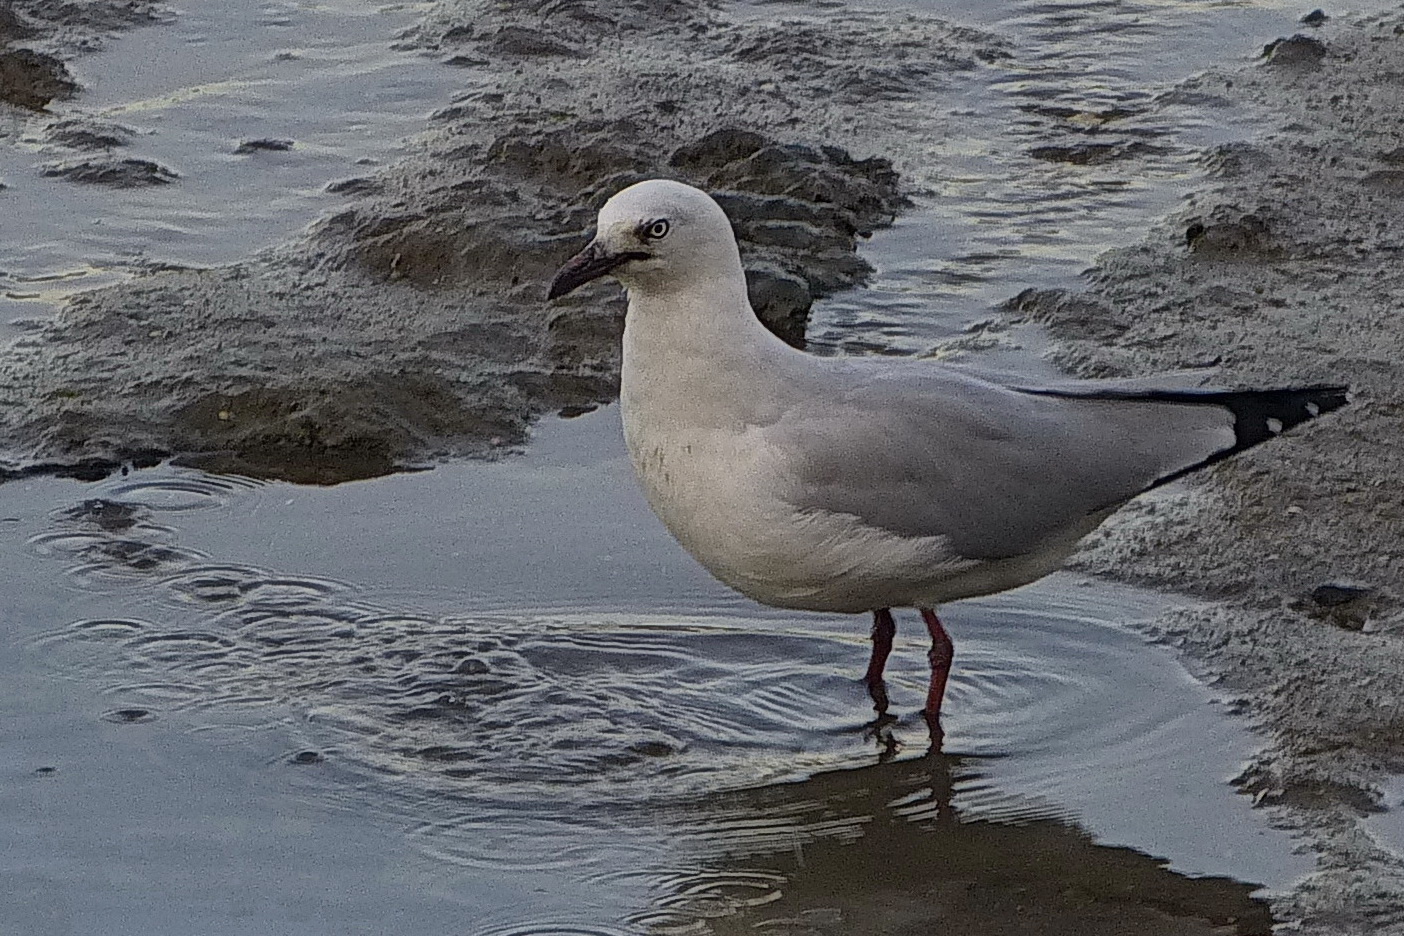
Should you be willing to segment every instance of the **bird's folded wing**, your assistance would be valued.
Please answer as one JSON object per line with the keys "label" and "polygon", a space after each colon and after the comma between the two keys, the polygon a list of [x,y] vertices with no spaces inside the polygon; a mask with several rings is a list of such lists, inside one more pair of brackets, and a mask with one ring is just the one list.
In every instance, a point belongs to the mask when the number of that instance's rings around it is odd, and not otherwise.
{"label": "bird's folded wing", "polygon": [[852,515],[863,524],[909,537],[944,536],[959,555],[977,560],[1035,553],[1046,540],[1136,495],[1164,477],[1201,462],[1234,445],[1233,415],[1226,407],[1144,399],[1105,399],[1015,390],[946,369],[913,365],[893,368],[890,361],[883,367],[838,372],[839,381],[826,380],[830,398],[813,397],[791,406],[760,435],[782,485],[781,496],[800,511],[826,511]]}

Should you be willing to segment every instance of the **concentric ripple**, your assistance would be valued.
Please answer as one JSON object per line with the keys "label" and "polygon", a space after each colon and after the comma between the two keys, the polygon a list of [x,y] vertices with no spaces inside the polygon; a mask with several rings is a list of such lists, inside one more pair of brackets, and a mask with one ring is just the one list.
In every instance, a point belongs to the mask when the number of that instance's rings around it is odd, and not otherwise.
{"label": "concentric ripple", "polygon": [[[70,562],[69,573],[91,582],[147,586],[141,618],[84,618],[38,637],[48,652],[115,676],[112,694],[134,710],[184,712],[197,721],[239,724],[294,716],[305,728],[309,764],[330,763],[357,788],[395,788],[403,811],[419,817],[413,837],[426,851],[456,863],[499,861],[504,852],[529,857],[532,831],[504,819],[491,831],[466,817],[495,804],[535,809],[542,803],[641,803],[659,794],[706,788],[722,770],[735,782],[764,782],[833,763],[865,716],[866,701],[845,669],[853,654],[852,635],[816,633],[801,625],[780,625],[761,646],[750,635],[754,622],[715,616],[683,619],[644,615],[493,612],[470,616],[409,613],[364,601],[350,584],[241,564],[215,562],[176,543],[177,531],[153,518],[198,509],[227,489],[195,478],[111,482],[94,498],[51,514],[55,527],[30,541],[34,552]],[[815,742],[803,753],[777,761],[756,755],[793,744],[797,731]],[[540,860],[581,862],[553,848]],[[450,810],[424,809],[431,798]]]}
{"label": "concentric ripple", "polygon": [[[1163,751],[1180,711],[1154,694],[1182,692],[1158,656],[1097,620],[1134,615],[1137,600],[1061,584],[1032,599],[983,601],[952,608],[947,620],[961,647],[949,691],[948,739],[964,758],[911,760],[927,748],[926,728],[915,710],[925,694],[928,669],[918,623],[903,614],[887,675],[897,721],[875,732],[866,691],[857,677],[867,656],[866,623],[846,618],[761,614],[731,603],[692,614],[586,609],[462,611],[411,610],[334,579],[211,559],[180,545],[180,527],[195,524],[195,500],[137,477],[98,488],[101,495],[50,514],[52,527],[30,541],[31,550],[82,571],[86,581],[121,585],[124,614],[94,611],[32,639],[47,659],[100,675],[104,718],[134,734],[183,725],[216,743],[245,744],[252,735],[274,740],[261,768],[325,804],[395,823],[408,845],[436,867],[597,881],[606,892],[634,892],[641,899],[617,919],[628,934],[704,934],[757,923],[781,932],[841,932],[832,921],[799,915],[827,907],[818,867],[842,874],[843,862],[859,855],[880,880],[879,847],[890,840],[920,865],[934,840],[1003,861],[1026,845],[980,829],[1022,828],[1052,851],[1090,842],[1050,800],[1076,772],[1117,770]],[[1016,789],[987,779],[994,765],[1033,758],[1037,767]],[[502,932],[571,932],[559,917]],[[128,502],[107,495],[168,492]],[[621,868],[638,870],[628,882],[607,877]]]}
{"label": "concentric ripple", "polygon": [[518,923],[479,931],[481,936],[635,936],[634,932],[608,927],[583,927],[567,922],[551,922],[547,921]]}
{"label": "concentric ripple", "polygon": [[158,476],[142,473],[129,480],[108,484],[106,494],[114,501],[155,512],[181,513],[190,511],[214,509],[226,506],[233,498],[261,486],[259,481],[233,475],[213,475],[187,469],[170,468],[167,473]]}
{"label": "concentric ripple", "polygon": [[[206,558],[177,544],[177,531],[153,521],[153,511],[193,509],[186,500],[162,509],[154,496],[139,504],[101,497],[52,515],[58,528],[35,538],[33,547],[103,581],[144,582],[152,602],[141,618],[85,618],[40,637],[46,646],[109,673],[142,675],[114,679],[116,700],[151,713],[183,711],[200,723],[245,726],[293,721],[303,732],[298,765],[332,768],[345,783],[332,798],[376,797],[377,808],[410,818],[411,840],[427,854],[452,864],[501,863],[508,854],[530,867],[581,866],[586,858],[557,847],[541,850],[535,824],[508,816],[570,815],[579,824],[582,810],[606,801],[619,811],[724,787],[754,787],[869,761],[875,754],[923,750],[926,732],[913,712],[925,692],[927,668],[920,642],[902,641],[889,664],[889,690],[901,715],[893,745],[862,739],[870,704],[856,675],[866,655],[864,633],[844,619],[563,612],[411,613],[369,602],[349,584]],[[1011,607],[975,614],[984,629],[1049,634],[1026,641],[966,639],[951,684],[951,733],[969,751],[993,754],[1028,745],[1031,719],[1045,719],[1052,741],[1076,729],[1111,746],[1155,726],[1149,710],[1111,724],[1086,699],[1105,689],[1090,682],[1125,670],[1125,645],[1106,645],[1076,601],[1063,608],[1044,604],[1036,615]],[[710,843],[748,850],[794,838],[787,822],[710,823]],[[1049,664],[1049,654],[1105,660],[1092,669]],[[861,827],[843,819],[825,835],[861,834]],[[160,485],[127,481],[129,491],[168,490]],[[952,628],[966,631],[958,611]]]}

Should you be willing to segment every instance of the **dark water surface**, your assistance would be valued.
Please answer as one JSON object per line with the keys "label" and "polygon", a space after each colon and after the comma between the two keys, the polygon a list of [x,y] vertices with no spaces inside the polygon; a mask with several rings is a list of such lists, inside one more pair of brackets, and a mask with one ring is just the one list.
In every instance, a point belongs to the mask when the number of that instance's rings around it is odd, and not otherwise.
{"label": "dark water surface", "polygon": [[[251,482],[165,466],[94,484],[42,478],[0,486],[0,879],[0,931],[41,934],[486,933],[490,934],[805,933],[1268,933],[1270,921],[1254,887],[1286,888],[1312,865],[1226,785],[1255,741],[1167,652],[1124,629],[1172,600],[1066,576],[944,612],[957,643],[944,757],[924,757],[924,643],[907,618],[888,672],[898,725],[875,735],[863,686],[867,621],[760,609],[714,583],[661,531],[632,487],[612,409],[543,426],[526,455],[321,489]],[[1252,55],[1304,11],[1266,3],[912,5],[999,31],[1035,54],[967,84],[969,135],[952,139],[944,181],[867,251],[879,271],[871,289],[834,298],[817,311],[813,337],[820,352],[918,351],[957,335],[1023,286],[1067,283],[1097,252],[1139,233],[1200,177],[1194,148],[1240,134],[1228,106],[1210,119],[1162,94],[1194,69]],[[12,313],[31,314],[62,293],[152,262],[216,262],[241,256],[319,212],[320,185],[360,159],[386,159],[453,78],[443,66],[390,52],[387,36],[416,10],[192,4],[173,25],[140,31],[81,63],[88,107],[135,126],[179,126],[140,143],[178,170],[217,151],[227,171],[194,173],[211,192],[98,193],[50,181],[54,200],[21,204],[25,228],[0,246]],[[1135,154],[1091,166],[1050,158],[1028,173],[1027,149],[1091,143]],[[993,329],[980,350],[1034,371],[1037,335]],[[294,150],[235,157],[211,144],[243,137],[296,137]]]}
{"label": "dark water surface", "polygon": [[[864,620],[757,609],[710,581],[649,518],[617,445],[613,409],[545,427],[529,456],[325,489],[241,482],[168,467],[92,484],[39,479],[7,487],[5,567],[16,574],[1,656],[8,722],[24,728],[4,740],[7,910],[36,932],[93,932],[166,932],[198,919],[204,932],[243,932],[302,920],[310,932],[380,932],[389,920],[415,921],[416,932],[691,932],[699,920],[740,914],[725,927],[814,911],[852,933],[864,906],[946,908],[997,932],[1034,889],[1088,933],[1117,901],[1140,913],[1265,920],[1248,887],[1180,875],[1226,875],[1281,887],[1309,867],[1223,783],[1253,742],[1172,659],[1118,626],[1162,606],[1163,598],[1060,577],[1011,595],[952,607],[947,618],[960,648],[949,696],[948,757],[923,758],[924,646],[910,620],[889,669],[899,723],[888,740],[866,729]],[[51,902],[62,881],[63,913]]]}
{"label": "dark water surface", "polygon": [[[124,188],[79,184],[39,174],[42,167],[95,154],[78,153],[35,135],[16,148],[0,147],[0,176],[7,180],[0,240],[0,311],[6,319],[42,313],[64,297],[155,267],[230,263],[291,235],[338,201],[323,190],[328,182],[364,173],[402,153],[405,138],[423,130],[427,111],[447,98],[460,83],[454,69],[411,52],[392,49],[391,36],[414,23],[430,4],[295,3],[282,0],[223,2],[195,0],[180,5],[170,25],[137,29],[110,42],[102,52],[76,59],[71,65],[85,92],[75,101],[52,107],[62,116],[129,133],[129,142],[114,155],[153,161],[180,176],[179,184]],[[291,148],[239,150],[243,142],[285,141]]]}

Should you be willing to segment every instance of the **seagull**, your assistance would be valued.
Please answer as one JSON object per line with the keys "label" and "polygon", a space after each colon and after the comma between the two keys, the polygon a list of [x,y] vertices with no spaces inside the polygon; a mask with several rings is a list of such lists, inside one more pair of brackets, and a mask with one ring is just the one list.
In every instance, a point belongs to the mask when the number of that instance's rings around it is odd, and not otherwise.
{"label": "seagull", "polygon": [[818,357],[785,344],[758,320],[748,300],[746,279],[733,230],[722,208],[706,192],[676,181],[656,179],[629,186],[602,205],[593,239],[555,274],[546,297],[551,301],[601,276],[613,276],[627,291],[620,397],[625,444],[648,504],[678,542],[717,579],[756,601],[785,609],[872,614],[871,655],[864,679],[880,720],[889,716],[883,672],[896,635],[893,608],[917,608],[931,639],[929,685],[923,712],[939,751],[941,708],[955,648],[936,611],[941,604],[1024,586],[1058,569],[1083,538],[1131,498],[1250,448],[1348,401],[1348,387],[1319,385],[1266,390],[1142,389],[1103,380],[1038,387],[998,382],[927,360],[884,357]]}

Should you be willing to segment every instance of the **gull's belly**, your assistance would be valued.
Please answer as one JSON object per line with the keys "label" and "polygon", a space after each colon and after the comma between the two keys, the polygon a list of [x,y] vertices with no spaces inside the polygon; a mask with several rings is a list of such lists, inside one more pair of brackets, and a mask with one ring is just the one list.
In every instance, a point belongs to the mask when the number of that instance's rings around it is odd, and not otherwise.
{"label": "gull's belly", "polygon": [[969,559],[954,554],[945,536],[908,537],[863,524],[851,515],[819,511],[798,512],[777,493],[783,483],[767,466],[763,448],[736,434],[642,434],[625,432],[633,466],[652,509],[681,545],[720,581],[756,600],[776,607],[853,613],[886,607],[932,607],[950,601],[999,592],[1031,582],[1056,570],[1101,516],[1054,537],[1030,554],[990,560]]}
{"label": "gull's belly", "polygon": [[631,459],[651,508],[682,546],[718,579],[757,601],[775,606],[811,610],[858,612],[880,607],[920,605],[939,595],[947,601],[940,584],[974,565],[951,554],[944,537],[910,538],[863,526],[847,515],[797,511],[776,493],[781,481],[768,471],[762,451],[741,436],[721,434],[682,436],[653,434],[628,437]]}

